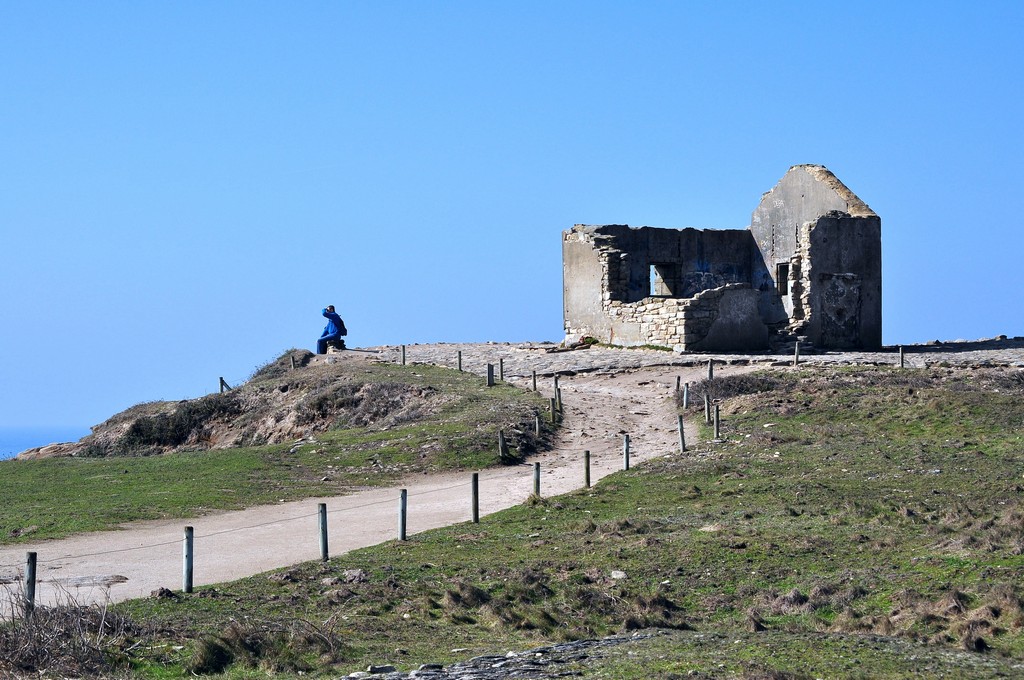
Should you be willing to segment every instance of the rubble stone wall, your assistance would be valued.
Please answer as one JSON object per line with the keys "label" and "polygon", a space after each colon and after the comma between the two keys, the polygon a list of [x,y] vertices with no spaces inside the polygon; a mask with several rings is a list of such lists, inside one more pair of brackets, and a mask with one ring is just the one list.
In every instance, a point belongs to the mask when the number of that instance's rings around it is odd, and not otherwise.
{"label": "rubble stone wall", "polygon": [[768,346],[769,331],[808,340],[819,347],[874,349],[881,346],[881,220],[868,206],[822,165],[794,165],[772,190],[764,194],[747,230],[668,229],[622,225],[577,225],[563,234],[564,325],[568,341],[590,335],[604,342],[628,346],[655,344],[683,350],[756,350]]}

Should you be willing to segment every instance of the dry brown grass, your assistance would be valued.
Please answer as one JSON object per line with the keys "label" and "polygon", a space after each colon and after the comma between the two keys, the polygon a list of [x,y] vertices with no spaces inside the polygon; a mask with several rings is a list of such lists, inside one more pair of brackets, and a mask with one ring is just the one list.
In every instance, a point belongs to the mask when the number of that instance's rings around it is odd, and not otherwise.
{"label": "dry brown grass", "polygon": [[320,624],[304,619],[230,622],[221,633],[204,637],[195,644],[191,657],[185,665],[185,670],[194,674],[222,673],[229,665],[238,664],[271,674],[286,673],[306,673],[316,665],[327,666],[337,663],[344,658],[345,645],[342,640],[337,618],[332,616]]}
{"label": "dry brown grass", "polygon": [[93,676],[114,677],[125,672],[128,666],[128,653],[140,631],[127,617],[108,608],[107,604],[81,605],[68,593],[63,593],[58,604],[51,606],[37,606],[27,612],[23,594],[16,588],[5,595],[10,608],[0,616],[0,677],[22,677],[43,673],[59,677],[74,677]]}

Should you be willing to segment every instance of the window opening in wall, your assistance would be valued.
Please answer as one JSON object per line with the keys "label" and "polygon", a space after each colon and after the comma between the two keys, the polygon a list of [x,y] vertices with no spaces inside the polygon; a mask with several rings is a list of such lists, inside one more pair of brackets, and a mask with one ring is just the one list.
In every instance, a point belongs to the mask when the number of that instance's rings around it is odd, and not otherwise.
{"label": "window opening in wall", "polygon": [[777,266],[777,289],[780,295],[789,295],[789,263],[779,263]]}
{"label": "window opening in wall", "polygon": [[650,264],[649,293],[650,296],[665,297],[670,297],[674,296],[674,287],[676,286],[678,277],[678,265],[672,264]]}

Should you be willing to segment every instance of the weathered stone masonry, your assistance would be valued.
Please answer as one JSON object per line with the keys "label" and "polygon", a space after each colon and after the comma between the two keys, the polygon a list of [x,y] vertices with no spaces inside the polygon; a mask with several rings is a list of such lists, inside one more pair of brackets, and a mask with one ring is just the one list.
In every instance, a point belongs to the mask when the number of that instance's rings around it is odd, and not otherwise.
{"label": "weathered stone masonry", "polygon": [[881,229],[879,217],[823,166],[801,165],[792,167],[755,209],[750,228],[738,230],[667,229],[621,225],[577,225],[563,234],[564,318],[568,341],[589,335],[607,343],[631,346],[647,344],[664,345],[683,351],[753,350],[767,348],[771,333],[796,336],[824,348],[878,348],[881,344]]}

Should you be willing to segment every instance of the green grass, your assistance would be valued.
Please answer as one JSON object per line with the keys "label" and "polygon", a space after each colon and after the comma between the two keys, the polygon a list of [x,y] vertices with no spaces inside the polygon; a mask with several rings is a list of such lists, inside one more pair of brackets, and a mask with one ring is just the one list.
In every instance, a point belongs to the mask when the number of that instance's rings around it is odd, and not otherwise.
{"label": "green grass", "polygon": [[295,676],[299,672],[332,676],[388,661],[408,670],[423,664],[654,627],[673,632],[608,652],[604,662],[583,661],[578,670],[586,677],[909,677],[916,674],[957,677],[1003,677],[1019,673],[1024,659],[1024,512],[1020,502],[1024,469],[1024,389],[1016,377],[995,371],[899,371],[888,369],[803,369],[694,385],[696,395],[709,388],[722,402],[724,444],[705,444],[606,478],[593,489],[526,504],[485,518],[479,525],[461,524],[337,557],[207,588],[181,599],[132,601],[117,608],[152,631],[134,653],[139,674],[151,677],[185,677],[219,649],[234,660],[229,677]]}
{"label": "green grass", "polygon": [[[4,510],[0,518],[0,543],[56,538],[80,532],[112,528],[127,521],[187,517],[207,512],[345,492],[354,486],[381,485],[409,473],[430,470],[477,469],[498,464],[497,429],[533,427],[533,414],[542,412],[544,403],[537,395],[503,384],[488,389],[477,375],[429,366],[398,366],[386,364],[359,364],[356,375],[339,376],[333,379],[435,390],[443,404],[436,415],[385,428],[348,426],[317,433],[313,442],[144,456],[65,458],[0,462],[0,498],[4,498]],[[288,375],[257,384],[254,389],[271,389]]]}
{"label": "green grass", "polygon": [[1013,677],[1021,672],[1009,659],[939,648],[914,641],[865,635],[814,633],[802,635],[768,630],[760,632],[672,632],[602,651],[602,659],[567,665],[564,669],[595,680],[646,680],[650,678],[682,679],[689,678],[739,678],[783,680],[787,679],[846,678],[854,679],[943,677],[974,678]]}

